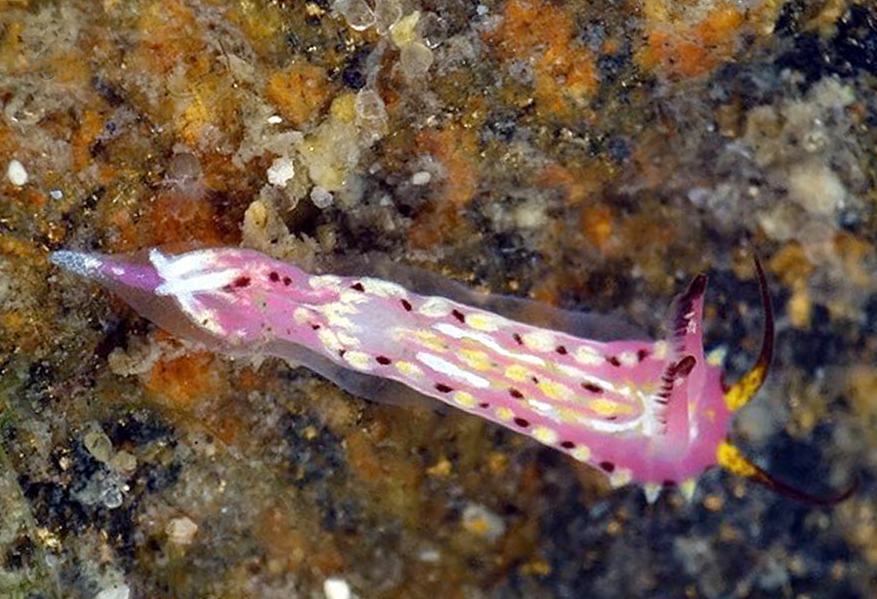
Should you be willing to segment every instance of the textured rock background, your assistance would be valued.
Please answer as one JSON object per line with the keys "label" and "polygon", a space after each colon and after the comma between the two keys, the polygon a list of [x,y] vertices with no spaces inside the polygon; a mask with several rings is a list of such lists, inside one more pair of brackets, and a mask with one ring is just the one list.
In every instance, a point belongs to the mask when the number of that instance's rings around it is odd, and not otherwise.
{"label": "textured rock background", "polygon": [[[877,589],[877,369],[876,145],[877,141],[877,9],[867,0],[430,1],[89,0],[0,0],[0,595],[15,598],[202,598],[343,597],[346,589],[364,598],[873,597]],[[707,329],[710,347],[726,348],[729,377],[746,370],[757,353],[761,317],[750,252],[758,252],[768,267],[778,311],[778,353],[767,386],[736,422],[734,437],[761,466],[788,481],[818,493],[861,479],[859,494],[831,511],[797,504],[718,471],[705,475],[690,506],[672,492],[649,508],[636,486],[611,491],[601,476],[534,442],[462,414],[364,402],[305,370],[274,360],[231,360],[182,344],[135,315],[120,301],[47,265],[47,253],[60,247],[124,253],[156,245],[181,248],[195,244],[245,244],[306,266],[318,256],[379,252],[490,292],[517,295],[568,308],[610,311],[657,331],[667,303],[696,271],[709,271]]]}

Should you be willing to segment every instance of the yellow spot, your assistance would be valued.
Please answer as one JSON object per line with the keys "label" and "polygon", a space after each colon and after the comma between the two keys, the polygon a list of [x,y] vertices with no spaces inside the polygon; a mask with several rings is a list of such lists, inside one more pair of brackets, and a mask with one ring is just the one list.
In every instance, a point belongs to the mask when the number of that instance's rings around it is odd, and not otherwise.
{"label": "yellow spot", "polygon": [[690,479],[683,480],[679,485],[680,492],[687,501],[691,501],[693,497],[696,487],[696,480],[693,478],[688,478]]}
{"label": "yellow spot", "polygon": [[309,282],[311,287],[315,289],[327,288],[328,289],[339,289],[341,285],[341,278],[333,275],[323,275],[319,276],[315,276],[310,278]]}
{"label": "yellow spot", "polygon": [[592,348],[586,346],[582,346],[577,348],[574,355],[576,360],[581,364],[594,366],[602,364],[604,360],[604,358]]}
{"label": "yellow spot", "polygon": [[486,371],[490,368],[491,364],[489,357],[485,352],[478,350],[468,348],[464,348],[459,351],[461,359],[471,368],[480,371]]}
{"label": "yellow spot", "polygon": [[441,352],[447,351],[447,347],[441,337],[429,331],[418,330],[412,332],[416,339],[425,347],[431,350]]}
{"label": "yellow spot", "polygon": [[444,298],[436,297],[429,297],[422,303],[418,309],[418,312],[423,315],[430,317],[441,317],[450,313],[452,309],[450,302]]}
{"label": "yellow spot", "polygon": [[529,332],[523,335],[522,339],[525,345],[530,348],[539,351],[551,351],[555,349],[556,345],[556,339],[554,335],[548,331],[539,330]]}
{"label": "yellow spot", "polygon": [[350,330],[357,330],[352,321],[345,317],[337,315],[333,313],[324,313],[328,324],[333,327],[345,329]]}
{"label": "yellow spot", "polygon": [[621,414],[630,414],[632,410],[631,406],[603,398],[598,398],[588,402],[588,408],[600,416],[607,417],[617,416]]}
{"label": "yellow spot", "polygon": [[343,331],[337,331],[337,337],[342,344],[346,347],[356,347],[360,345],[359,339],[348,334]]}
{"label": "yellow spot", "polygon": [[579,461],[586,462],[592,459],[592,453],[589,447],[584,445],[580,445],[571,451],[572,457]]}
{"label": "yellow spot", "polygon": [[555,411],[557,415],[563,423],[570,424],[579,424],[582,415],[577,411],[572,409],[561,407],[555,406]]}
{"label": "yellow spot", "polygon": [[396,369],[401,373],[411,379],[423,378],[423,372],[420,367],[412,363],[405,361],[397,361],[395,364]]}
{"label": "yellow spot", "polygon": [[666,341],[659,341],[654,344],[653,349],[653,355],[654,359],[658,360],[662,360],[666,359],[668,352],[668,345]]}
{"label": "yellow spot", "polygon": [[361,278],[360,282],[367,293],[375,296],[391,298],[394,297],[403,297],[407,295],[405,288],[395,283],[373,278]]}
{"label": "yellow spot", "polygon": [[527,381],[530,375],[530,371],[526,368],[518,364],[513,364],[508,366],[505,372],[505,376],[509,379],[516,381]]}
{"label": "yellow spot", "polygon": [[336,335],[328,328],[321,328],[317,333],[318,338],[323,345],[330,351],[334,353],[343,348],[342,347]]}
{"label": "yellow spot", "polygon": [[632,475],[630,469],[618,468],[609,476],[610,483],[615,489],[630,483],[632,479]]}
{"label": "yellow spot", "polygon": [[335,302],[315,308],[324,315],[330,325],[354,330],[355,328],[352,322],[345,316],[351,314],[356,314],[359,310],[353,306],[340,303],[341,302]]}
{"label": "yellow spot", "polygon": [[358,370],[368,370],[371,364],[371,357],[366,353],[359,351],[351,351],[349,350],[345,352],[343,357],[345,361]]}
{"label": "yellow spot", "polygon": [[716,455],[718,465],[728,471],[735,474],[751,478],[762,479],[763,475],[758,467],[753,464],[743,456],[739,449],[726,442],[722,442],[717,446]]}
{"label": "yellow spot", "polygon": [[294,321],[298,324],[303,324],[308,321],[311,317],[311,312],[304,308],[300,307],[295,309],[293,313],[293,317]]}
{"label": "yellow spot", "polygon": [[618,357],[620,362],[625,366],[630,367],[634,366],[638,363],[638,359],[636,353],[626,351],[621,353]]}
{"label": "yellow spot", "polygon": [[456,403],[462,407],[467,408],[473,408],[477,403],[476,398],[472,395],[466,392],[460,391],[456,391],[453,395],[453,399]]}
{"label": "yellow spot", "polygon": [[716,366],[720,366],[723,364],[726,354],[726,350],[722,348],[717,348],[710,351],[706,356],[706,361],[709,365]]}
{"label": "yellow spot", "polygon": [[500,407],[496,409],[496,414],[497,418],[503,421],[510,421],[514,416],[514,412],[510,409],[506,407]]}
{"label": "yellow spot", "polygon": [[366,302],[368,298],[360,292],[348,289],[341,291],[338,297],[340,303],[345,304],[358,304]]}
{"label": "yellow spot", "polygon": [[476,330],[488,332],[493,332],[498,330],[500,322],[497,318],[487,314],[475,312],[477,313],[470,313],[466,318],[466,324]]}
{"label": "yellow spot", "polygon": [[538,426],[533,429],[532,435],[534,438],[541,442],[549,445],[554,444],[558,441],[558,434],[552,429],[542,426]]}
{"label": "yellow spot", "polygon": [[542,380],[537,386],[540,391],[548,398],[554,400],[571,400],[574,396],[574,392],[568,387],[552,380]]}
{"label": "yellow spot", "polygon": [[735,384],[729,389],[725,395],[725,403],[731,411],[736,411],[743,407],[751,398],[760,387],[766,375],[766,367],[757,364],[752,370],[747,373]]}

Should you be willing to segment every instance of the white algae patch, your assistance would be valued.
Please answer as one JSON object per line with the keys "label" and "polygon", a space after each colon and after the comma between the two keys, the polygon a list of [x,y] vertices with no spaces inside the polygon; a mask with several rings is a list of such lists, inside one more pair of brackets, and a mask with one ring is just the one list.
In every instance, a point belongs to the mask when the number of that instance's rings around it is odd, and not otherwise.
{"label": "white algae patch", "polygon": [[22,163],[18,159],[13,159],[8,163],[7,172],[7,179],[14,185],[20,187],[25,185],[28,181],[28,174]]}
{"label": "white algae patch", "polygon": [[329,578],[324,581],[323,589],[326,599],[351,599],[352,595],[349,585],[345,580],[338,578]]}

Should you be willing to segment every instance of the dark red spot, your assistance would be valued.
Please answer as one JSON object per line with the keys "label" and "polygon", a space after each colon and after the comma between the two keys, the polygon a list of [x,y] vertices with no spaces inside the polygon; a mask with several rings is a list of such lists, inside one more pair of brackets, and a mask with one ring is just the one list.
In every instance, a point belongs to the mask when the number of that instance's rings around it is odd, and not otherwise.
{"label": "dark red spot", "polygon": [[604,461],[599,463],[599,467],[605,471],[606,473],[610,473],[611,474],[615,469],[615,464],[611,462],[607,461]]}
{"label": "dark red spot", "polygon": [[486,402],[483,402],[478,404],[480,408],[485,409],[489,408],[490,404]]}
{"label": "dark red spot", "polygon": [[603,393],[603,388],[593,383],[588,382],[584,382],[580,384],[584,389],[590,392],[597,394]]}
{"label": "dark red spot", "polygon": [[377,362],[382,365],[388,365],[391,363],[391,359],[385,356],[377,356],[376,359]]}
{"label": "dark red spot", "polygon": [[702,295],[705,291],[707,282],[707,278],[705,274],[700,274],[695,277],[685,295],[688,299]]}
{"label": "dark red spot", "polygon": [[537,377],[533,376],[532,375],[531,379],[533,383],[538,385],[539,384],[539,380]]}
{"label": "dark red spot", "polygon": [[233,281],[233,286],[239,288],[244,288],[248,286],[251,282],[251,278],[247,276],[240,276]]}
{"label": "dark red spot", "polygon": [[463,313],[458,310],[454,309],[451,314],[461,323],[465,323],[465,316]]}
{"label": "dark red spot", "polygon": [[694,356],[688,355],[678,362],[673,369],[673,372],[676,377],[684,377],[688,376],[696,364],[697,360]]}
{"label": "dark red spot", "polygon": [[663,486],[669,488],[673,488],[677,486],[677,485],[676,481],[668,479],[663,481]]}
{"label": "dark red spot", "polygon": [[517,333],[515,333],[513,334],[513,338],[519,345],[523,345],[523,341],[521,335]]}
{"label": "dark red spot", "polygon": [[439,392],[446,393],[451,392],[453,389],[449,386],[441,383],[437,383],[436,385],[435,383],[435,389],[439,391]]}
{"label": "dark red spot", "polygon": [[284,276],[282,281],[285,286],[289,286],[292,282],[292,280],[290,277],[286,276]]}
{"label": "dark red spot", "polygon": [[513,398],[517,399],[521,399],[524,397],[522,393],[517,389],[513,388],[509,388],[509,393]]}
{"label": "dark red spot", "polygon": [[279,273],[273,271],[269,273],[269,279],[273,282],[278,282],[280,279]]}
{"label": "dark red spot", "polygon": [[405,310],[410,312],[412,309],[412,304],[408,301],[405,299],[401,299],[400,301],[402,306]]}
{"label": "dark red spot", "polygon": [[558,354],[562,355],[566,355],[567,354],[567,350],[564,346],[560,345],[562,346],[557,346],[555,350]]}
{"label": "dark red spot", "polygon": [[569,449],[574,449],[576,444],[570,441],[562,441],[560,444],[562,448]]}
{"label": "dark red spot", "polygon": [[351,289],[361,292],[365,291],[364,287],[361,282],[354,283],[356,284],[351,285]]}
{"label": "dark red spot", "polygon": [[322,327],[321,326],[320,324],[313,323],[309,326],[311,326],[312,330],[318,330]]}
{"label": "dark red spot", "polygon": [[338,351],[340,357],[343,357],[345,354],[347,350],[345,349],[340,349],[339,352]]}
{"label": "dark red spot", "polygon": [[617,367],[621,366],[621,362],[617,356],[613,356],[608,359],[608,360],[610,364],[616,367]]}
{"label": "dark red spot", "polygon": [[523,418],[518,417],[514,419],[514,423],[518,426],[522,428],[526,428],[530,426],[530,425],[529,421]]}
{"label": "dark red spot", "polygon": [[649,356],[649,351],[645,349],[639,349],[637,353],[637,360],[641,362]]}

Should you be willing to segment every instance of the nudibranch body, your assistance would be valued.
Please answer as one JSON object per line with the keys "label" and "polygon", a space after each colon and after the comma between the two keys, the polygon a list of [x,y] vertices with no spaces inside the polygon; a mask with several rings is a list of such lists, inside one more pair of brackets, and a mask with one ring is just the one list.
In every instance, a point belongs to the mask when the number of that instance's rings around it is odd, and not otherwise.
{"label": "nudibranch body", "polygon": [[616,487],[634,481],[644,484],[651,501],[665,485],[675,485],[690,494],[697,476],[715,464],[785,491],[726,441],[730,417],[757,391],[768,369],[773,332],[770,305],[760,265],[758,269],[767,316],[762,354],[753,370],[729,390],[723,388],[720,368],[705,358],[702,340],[702,313],[706,276],[697,276],[676,302],[669,338],[657,341],[637,340],[597,341],[536,327],[442,297],[418,295],[395,283],[375,278],[311,274],[252,250],[217,247],[171,256],[152,248],[146,260],[64,251],[54,252],[51,261],[79,274],[94,278],[122,296],[142,314],[173,333],[237,353],[258,353],[296,359],[324,374],[337,367],[401,383],[418,392],[531,437],[605,472]]}

